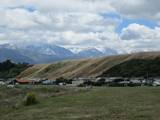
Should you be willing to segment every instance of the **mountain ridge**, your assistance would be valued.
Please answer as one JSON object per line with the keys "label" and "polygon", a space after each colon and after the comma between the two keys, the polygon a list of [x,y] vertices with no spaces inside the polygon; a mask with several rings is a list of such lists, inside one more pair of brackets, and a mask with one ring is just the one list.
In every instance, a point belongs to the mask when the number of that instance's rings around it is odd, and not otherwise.
{"label": "mountain ridge", "polygon": [[34,66],[29,68],[25,71],[20,74],[19,77],[35,78],[40,77],[45,77],[51,79],[53,79],[61,77],[71,78],[76,77],[93,77],[100,76],[106,71],[118,65],[126,62],[130,60],[138,59],[143,61],[144,60],[153,60],[158,58],[159,60],[160,56],[160,52],[142,52],[140,53],[128,54],[113,56],[96,58],[84,59],[78,60],[74,60],[59,62],[51,64],[44,64],[34,65]]}
{"label": "mountain ridge", "polygon": [[[0,45],[1,52],[0,53],[0,61],[5,61],[6,59],[10,59],[15,62],[26,62],[32,64],[48,63],[65,60],[70,59],[90,58],[95,57],[104,56],[106,55],[95,48],[92,48],[87,50],[85,49],[81,51],[78,53],[74,53],[69,50],[69,49],[59,46],[45,43],[46,44],[33,44],[16,46],[15,44],[4,44]],[[17,57],[14,57],[15,56]]]}

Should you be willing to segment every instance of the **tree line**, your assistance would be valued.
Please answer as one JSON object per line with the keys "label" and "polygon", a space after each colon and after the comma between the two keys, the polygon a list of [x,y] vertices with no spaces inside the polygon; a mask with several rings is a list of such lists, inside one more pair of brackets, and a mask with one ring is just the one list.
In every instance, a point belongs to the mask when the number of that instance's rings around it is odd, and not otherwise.
{"label": "tree line", "polygon": [[28,64],[29,63],[15,63],[8,59],[9,60],[6,60],[0,63],[0,78],[4,78],[5,79],[10,78],[14,78],[18,75],[23,71],[32,65]]}

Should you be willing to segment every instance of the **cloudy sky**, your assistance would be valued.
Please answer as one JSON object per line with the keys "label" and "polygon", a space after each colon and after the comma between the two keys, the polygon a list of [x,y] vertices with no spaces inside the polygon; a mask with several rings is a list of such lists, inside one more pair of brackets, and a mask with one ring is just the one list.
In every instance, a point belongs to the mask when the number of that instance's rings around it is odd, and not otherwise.
{"label": "cloudy sky", "polygon": [[121,53],[128,52],[126,53],[141,51],[160,50],[160,0],[94,0],[0,0],[0,44],[7,43],[22,44],[26,43],[38,44],[43,43],[47,43],[59,45],[64,46],[70,48],[79,48],[96,47],[100,49],[107,48],[111,48],[116,50]]}

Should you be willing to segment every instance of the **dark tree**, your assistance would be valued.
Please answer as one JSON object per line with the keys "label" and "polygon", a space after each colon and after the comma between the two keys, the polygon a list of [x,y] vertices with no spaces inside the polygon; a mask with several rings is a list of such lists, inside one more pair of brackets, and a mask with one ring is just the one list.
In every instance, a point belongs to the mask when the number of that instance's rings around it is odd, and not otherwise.
{"label": "dark tree", "polygon": [[28,63],[17,63],[19,64],[14,63],[10,60],[7,60],[1,63],[0,64],[0,78],[11,78],[15,77],[21,73],[23,71],[30,66]]}

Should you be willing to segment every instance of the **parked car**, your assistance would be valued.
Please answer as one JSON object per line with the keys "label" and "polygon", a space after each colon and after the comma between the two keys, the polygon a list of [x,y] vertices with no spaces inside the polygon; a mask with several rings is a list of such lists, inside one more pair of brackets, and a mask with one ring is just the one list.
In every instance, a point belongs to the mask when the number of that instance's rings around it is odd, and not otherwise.
{"label": "parked car", "polygon": [[0,87],[2,84],[2,86],[6,84],[4,83],[6,82],[0,81]]}
{"label": "parked car", "polygon": [[46,85],[51,85],[56,84],[56,80],[45,80],[41,82],[43,83],[41,84]]}
{"label": "parked car", "polygon": [[155,86],[160,86],[160,81],[154,81],[152,85]]}

